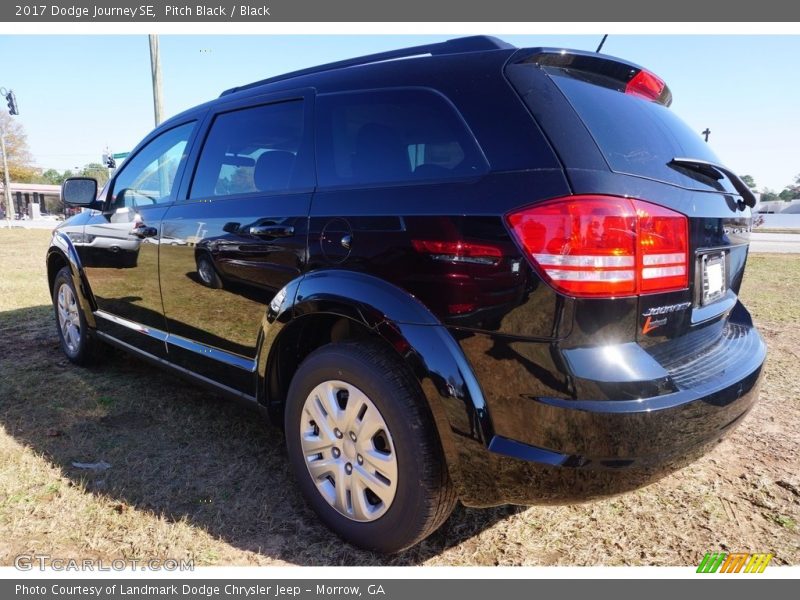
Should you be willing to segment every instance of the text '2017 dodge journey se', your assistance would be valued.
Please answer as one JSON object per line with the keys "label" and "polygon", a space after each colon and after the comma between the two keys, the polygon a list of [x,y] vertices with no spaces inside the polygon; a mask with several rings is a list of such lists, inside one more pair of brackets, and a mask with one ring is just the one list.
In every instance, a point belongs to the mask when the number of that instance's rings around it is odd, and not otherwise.
{"label": "text '2017 dodge journey se'", "polygon": [[136,147],[100,193],[93,179],[70,179],[62,186],[65,203],[89,208],[56,228],[46,260],[62,348],[74,363],[85,364],[104,341],[258,407],[285,430],[287,456],[305,499],[331,529],[353,544],[383,552],[399,551],[426,537],[445,520],[458,500],[469,506],[573,502],[634,489],[694,459],[738,424],[756,400],[766,349],[738,295],[747,258],[753,194],[670,109],[671,91],[660,78],[639,66],[605,55],[549,48],[518,49],[491,37],[473,37],[378,54],[303,70],[225,91],[219,98],[165,121]]}

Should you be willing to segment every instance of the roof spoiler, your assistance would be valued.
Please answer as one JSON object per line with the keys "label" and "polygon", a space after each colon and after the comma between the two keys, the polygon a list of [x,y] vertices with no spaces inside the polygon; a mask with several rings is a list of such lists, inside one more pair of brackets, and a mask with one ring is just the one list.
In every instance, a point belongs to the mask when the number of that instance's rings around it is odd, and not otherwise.
{"label": "roof spoiler", "polygon": [[612,56],[575,50],[568,50],[556,48],[533,48],[520,51],[509,60],[512,64],[529,63],[575,73],[579,72],[594,76],[598,79],[597,83],[603,83],[624,93],[642,97],[668,107],[672,102],[672,93],[664,81],[656,75],[640,66]]}

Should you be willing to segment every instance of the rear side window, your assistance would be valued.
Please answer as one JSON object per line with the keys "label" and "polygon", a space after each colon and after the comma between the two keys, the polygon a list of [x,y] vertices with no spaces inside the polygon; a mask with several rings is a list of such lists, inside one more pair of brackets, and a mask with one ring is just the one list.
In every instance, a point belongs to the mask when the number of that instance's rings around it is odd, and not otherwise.
{"label": "rear side window", "polygon": [[318,182],[322,186],[364,185],[472,177],[486,172],[487,164],[462,118],[444,98],[433,91],[416,89],[383,90],[325,95],[316,98]]}
{"label": "rear side window", "polygon": [[645,177],[679,185],[683,187],[735,191],[726,180],[719,181],[691,171],[673,167],[668,164],[673,158],[679,157],[700,159],[721,164],[707,143],[670,109],[662,105],[598,85],[553,68],[549,74],[585,124],[613,171]]}
{"label": "rear side window", "polygon": [[310,188],[314,184],[309,180],[312,169],[309,152],[303,152],[304,128],[304,108],[301,100],[245,108],[220,114],[215,118],[202,149],[190,191],[190,198],[194,199],[255,193],[278,193]]}

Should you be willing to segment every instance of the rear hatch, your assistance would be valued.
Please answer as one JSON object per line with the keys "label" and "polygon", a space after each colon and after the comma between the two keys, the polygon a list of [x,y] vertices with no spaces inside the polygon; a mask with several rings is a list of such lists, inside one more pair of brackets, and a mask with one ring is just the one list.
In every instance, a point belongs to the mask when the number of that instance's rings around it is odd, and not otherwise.
{"label": "rear hatch", "polygon": [[[570,206],[559,205],[558,199],[551,210],[533,207],[526,224],[524,215],[508,219],[517,236],[532,235],[537,239],[528,250],[538,271],[559,291],[581,298],[637,297],[636,330],[628,336],[663,359],[679,350],[683,358],[713,345],[722,334],[730,334],[729,318],[736,307],[747,256],[754,196],[734,173],[724,167],[706,142],[669,108],[672,98],[669,88],[655,75],[631,63],[600,55],[549,49],[527,49],[514,54],[505,68],[507,77],[546,134],[562,162],[574,195]],[[588,246],[606,244],[621,231],[640,238],[627,259],[623,240],[610,249],[596,250]],[[589,242],[584,230],[583,250],[574,250],[576,230],[598,228]],[[548,224],[562,233],[539,234],[534,229]],[[582,278],[597,285],[575,284]],[[616,213],[608,217],[608,203]]]}

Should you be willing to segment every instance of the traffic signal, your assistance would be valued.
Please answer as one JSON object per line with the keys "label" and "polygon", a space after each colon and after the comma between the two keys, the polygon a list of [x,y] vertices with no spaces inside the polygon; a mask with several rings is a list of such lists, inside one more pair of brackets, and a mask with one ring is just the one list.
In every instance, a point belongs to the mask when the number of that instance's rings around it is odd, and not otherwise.
{"label": "traffic signal", "polygon": [[13,90],[9,90],[5,97],[6,97],[7,102],[10,115],[19,115],[18,107],[15,95]]}

